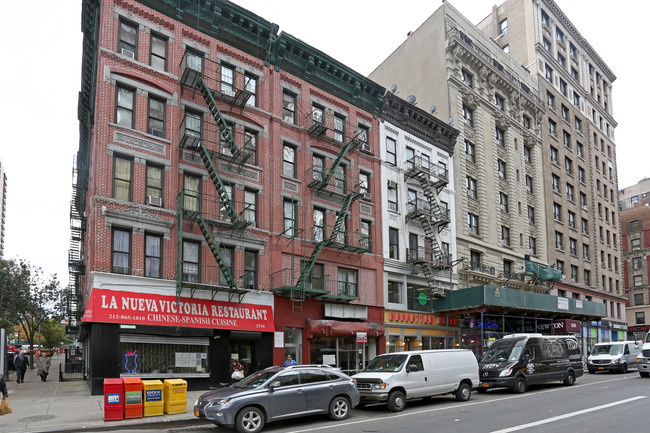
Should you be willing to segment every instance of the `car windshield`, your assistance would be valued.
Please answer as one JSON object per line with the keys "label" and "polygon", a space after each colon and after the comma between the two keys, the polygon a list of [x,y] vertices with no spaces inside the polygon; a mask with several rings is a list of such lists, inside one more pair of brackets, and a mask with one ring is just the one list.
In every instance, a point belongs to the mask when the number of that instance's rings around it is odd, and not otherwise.
{"label": "car windshield", "polygon": [[388,355],[384,356],[380,356],[373,359],[363,371],[370,372],[396,372],[400,370],[403,366],[407,358],[407,355]]}
{"label": "car windshield", "polygon": [[269,379],[277,374],[279,370],[262,370],[250,375],[239,381],[231,385],[232,387],[239,388],[245,388],[249,389],[253,388],[257,388],[266,383]]}
{"label": "car windshield", "polygon": [[480,362],[486,363],[489,362],[504,362],[509,361],[513,362],[519,360],[520,357],[523,350],[523,344],[522,340],[500,340],[492,344]]}
{"label": "car windshield", "polygon": [[593,347],[591,354],[594,355],[607,355],[605,354],[614,355],[623,354],[623,344],[607,344],[605,345],[597,345]]}

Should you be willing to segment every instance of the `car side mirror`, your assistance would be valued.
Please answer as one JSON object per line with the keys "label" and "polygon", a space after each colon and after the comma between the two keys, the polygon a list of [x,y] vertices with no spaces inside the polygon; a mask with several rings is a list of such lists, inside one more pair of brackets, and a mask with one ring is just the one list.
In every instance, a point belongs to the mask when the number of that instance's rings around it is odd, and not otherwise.
{"label": "car side mirror", "polygon": [[269,391],[273,392],[276,389],[274,388],[280,387],[281,384],[280,381],[273,381],[269,386]]}
{"label": "car side mirror", "polygon": [[418,366],[414,364],[409,364],[407,368],[407,372],[415,372],[419,371]]}

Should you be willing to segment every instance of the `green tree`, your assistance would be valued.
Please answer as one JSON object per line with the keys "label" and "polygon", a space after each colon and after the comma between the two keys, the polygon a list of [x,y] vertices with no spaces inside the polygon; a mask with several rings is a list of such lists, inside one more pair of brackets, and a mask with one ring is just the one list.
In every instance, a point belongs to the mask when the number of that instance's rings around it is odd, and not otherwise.
{"label": "green tree", "polygon": [[11,329],[15,326],[21,324],[19,312],[25,304],[30,285],[30,274],[29,267],[25,263],[6,260],[0,260],[0,328]]}
{"label": "green tree", "polygon": [[60,323],[60,317],[53,317],[44,320],[41,324],[41,340],[44,347],[48,347],[53,348],[58,346],[66,340],[65,326]]}

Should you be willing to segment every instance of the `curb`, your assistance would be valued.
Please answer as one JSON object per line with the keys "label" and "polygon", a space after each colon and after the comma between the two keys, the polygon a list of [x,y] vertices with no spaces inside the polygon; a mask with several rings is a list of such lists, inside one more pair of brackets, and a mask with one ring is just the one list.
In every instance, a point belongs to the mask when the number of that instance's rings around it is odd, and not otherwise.
{"label": "curb", "polygon": [[191,419],[173,420],[146,422],[124,423],[114,422],[110,421],[104,424],[98,424],[86,426],[74,427],[69,426],[64,428],[60,427],[54,429],[30,430],[30,433],[61,433],[84,432],[102,432],[128,430],[162,430],[172,428],[215,425],[211,423],[197,418],[198,419]]}

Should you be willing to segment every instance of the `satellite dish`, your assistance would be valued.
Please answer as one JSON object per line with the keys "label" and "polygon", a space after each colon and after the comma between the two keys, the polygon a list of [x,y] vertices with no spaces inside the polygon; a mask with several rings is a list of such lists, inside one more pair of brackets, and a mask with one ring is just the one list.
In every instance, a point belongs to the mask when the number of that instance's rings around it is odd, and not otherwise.
{"label": "satellite dish", "polygon": [[435,114],[437,111],[437,107],[436,105],[432,105],[430,110],[431,114]]}
{"label": "satellite dish", "polygon": [[454,122],[453,116],[450,116],[447,121],[448,125],[453,126],[453,122]]}
{"label": "satellite dish", "polygon": [[396,93],[397,91],[397,85],[395,84],[394,83],[391,87],[391,91],[392,93]]}
{"label": "satellite dish", "polygon": [[416,100],[416,97],[413,95],[409,95],[406,100],[406,102],[413,104],[415,104]]}

